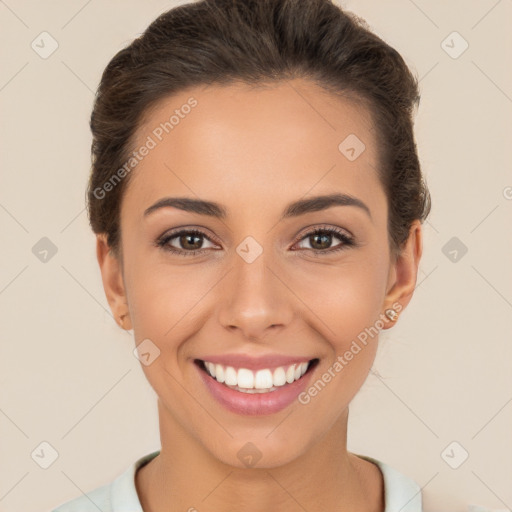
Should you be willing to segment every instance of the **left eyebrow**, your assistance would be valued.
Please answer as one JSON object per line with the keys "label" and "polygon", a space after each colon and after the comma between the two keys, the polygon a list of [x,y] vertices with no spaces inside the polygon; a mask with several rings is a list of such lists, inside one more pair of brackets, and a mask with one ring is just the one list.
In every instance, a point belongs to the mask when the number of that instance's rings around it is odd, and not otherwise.
{"label": "left eyebrow", "polygon": [[[372,219],[371,213],[369,208],[364,202],[357,198],[346,194],[337,193],[335,194],[315,196],[310,198],[297,200],[291,203],[286,207],[281,216],[281,220],[288,218],[296,217],[307,213],[321,211],[336,206],[353,206],[362,209]],[[215,202],[185,197],[166,197],[159,200],[144,211],[144,217],[159,209],[167,207],[173,207],[181,210],[203,215],[209,216],[220,219],[224,219],[228,216],[226,208]]]}
{"label": "left eyebrow", "polygon": [[336,206],[354,206],[361,209],[372,219],[371,213],[369,208],[364,202],[357,198],[346,194],[336,193],[338,194],[322,195],[296,201],[287,206],[282,215],[281,219],[284,219],[301,215],[306,213],[319,211]]}

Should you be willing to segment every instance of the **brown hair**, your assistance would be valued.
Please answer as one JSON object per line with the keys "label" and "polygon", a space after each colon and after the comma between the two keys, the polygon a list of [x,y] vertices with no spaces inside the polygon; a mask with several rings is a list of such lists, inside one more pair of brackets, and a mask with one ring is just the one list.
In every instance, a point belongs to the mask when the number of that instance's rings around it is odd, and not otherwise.
{"label": "brown hair", "polygon": [[118,173],[118,182],[111,181],[115,174],[129,160],[136,132],[145,115],[160,100],[186,88],[199,85],[226,84],[236,81],[254,85],[294,78],[307,78],[329,92],[358,99],[372,114],[377,133],[379,160],[378,174],[388,199],[388,234],[392,252],[395,256],[408,237],[411,224],[416,219],[425,220],[431,210],[430,195],[421,173],[413,132],[413,113],[420,100],[417,81],[398,52],[369,30],[365,21],[327,0],[204,0],[176,7],[162,14],[152,22],[142,35],[114,56],[102,74],[90,120],[92,135],[92,165],[87,194],[90,224],[95,233],[106,233],[108,243],[116,255],[120,253],[120,204],[131,173]]}

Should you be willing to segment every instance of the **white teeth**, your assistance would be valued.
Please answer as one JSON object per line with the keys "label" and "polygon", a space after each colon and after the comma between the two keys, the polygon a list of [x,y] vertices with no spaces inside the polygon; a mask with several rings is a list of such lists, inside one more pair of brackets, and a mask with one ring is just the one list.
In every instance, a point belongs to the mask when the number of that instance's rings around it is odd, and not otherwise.
{"label": "white teeth", "polygon": [[213,377],[216,377],[216,365],[210,362],[207,362],[206,364],[210,373]]}
{"label": "white teeth", "polygon": [[309,366],[309,362],[293,364],[287,367],[278,367],[273,370],[269,369],[262,369],[255,372],[245,368],[236,369],[230,366],[226,366],[205,361],[204,363],[208,373],[219,382],[237,390],[242,392],[255,393],[267,392],[276,390],[278,387],[293,383],[304,375]]}
{"label": "white teeth", "polygon": [[224,367],[223,369],[222,365],[216,364],[218,365],[214,365],[211,363],[214,367],[214,371],[213,375],[216,379],[218,382],[223,383],[225,380]]}
{"label": "white teeth", "polygon": [[[257,371],[255,376],[254,383],[254,389],[260,389],[271,388],[273,385],[273,379],[272,372],[268,369],[266,369]],[[248,386],[243,386],[246,387]]]}
{"label": "white teeth", "polygon": [[244,368],[238,369],[237,378],[237,385],[242,388],[254,388],[254,373],[250,370]]}
{"label": "white teeth", "polygon": [[292,383],[294,380],[295,369],[295,365],[291,365],[286,371],[286,382],[288,383]]}
{"label": "white teeth", "polygon": [[276,386],[282,386],[287,383],[286,382],[286,376],[285,371],[283,367],[279,367],[274,370],[273,377],[273,385]]}
{"label": "white teeth", "polygon": [[[237,373],[233,367],[227,367],[225,373],[225,383],[228,385],[237,385]],[[214,377],[213,374],[212,377]]]}

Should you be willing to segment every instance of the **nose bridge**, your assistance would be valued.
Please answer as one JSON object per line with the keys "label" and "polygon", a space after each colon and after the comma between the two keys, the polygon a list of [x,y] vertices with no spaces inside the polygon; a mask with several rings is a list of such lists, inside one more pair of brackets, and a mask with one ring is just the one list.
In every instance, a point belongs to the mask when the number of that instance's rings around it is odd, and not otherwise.
{"label": "nose bridge", "polygon": [[283,326],[291,320],[291,305],[287,297],[286,288],[276,275],[275,264],[271,249],[264,250],[255,240],[246,240],[237,247],[237,252],[233,257],[233,265],[222,290],[222,297],[220,303],[219,320],[224,327],[231,329],[238,328],[246,338],[258,339],[264,336],[270,327]]}

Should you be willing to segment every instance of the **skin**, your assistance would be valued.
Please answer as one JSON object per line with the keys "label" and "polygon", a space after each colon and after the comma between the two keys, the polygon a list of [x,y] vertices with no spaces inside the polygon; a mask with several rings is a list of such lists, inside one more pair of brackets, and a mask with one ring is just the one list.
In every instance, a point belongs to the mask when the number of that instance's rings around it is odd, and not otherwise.
{"label": "skin", "polygon": [[[309,81],[298,79],[258,88],[237,84],[193,88],[161,101],[139,128],[136,147],[140,147],[151,131],[194,95],[199,104],[135,167],[121,206],[122,255],[115,257],[102,234],[97,236],[97,254],[107,299],[116,319],[125,314],[123,328],[132,329],[137,344],[148,337],[160,349],[160,356],[142,369],[157,395],[162,453],[136,473],[137,490],[145,512],[197,510],[262,512],[275,509],[285,512],[339,510],[383,512],[383,477],[377,466],[347,451],[348,406],[367,377],[377,352],[377,335],[305,406],[296,401],[279,413],[255,417],[243,416],[226,410],[211,398],[192,361],[207,354],[244,353],[255,355],[272,353],[320,358],[311,382],[315,382],[367,327],[375,325],[386,309],[398,303],[403,310],[413,296],[422,249],[421,223],[415,220],[401,254],[393,258],[389,248],[386,197],[376,172],[378,157],[370,114],[361,106],[328,94]],[[338,206],[279,221],[282,210],[291,202],[305,197],[336,192],[356,196],[370,208],[371,217],[355,206]],[[164,196],[185,196],[220,202],[229,212],[224,220],[165,207],[144,218],[143,211]],[[195,256],[177,256],[153,245],[160,236],[176,227],[197,228],[207,235],[191,242],[205,251]],[[337,236],[317,246],[307,232],[325,226],[341,228],[353,236],[358,244],[330,254],[325,252],[343,243]],[[350,134],[356,134],[367,148],[355,161],[349,161],[337,147]],[[249,235],[263,248],[263,253],[249,265],[235,249]],[[246,467],[236,455],[249,440],[263,455],[254,467]],[[176,237],[170,244],[183,251],[190,250]],[[394,325],[387,319],[382,329]]]}

